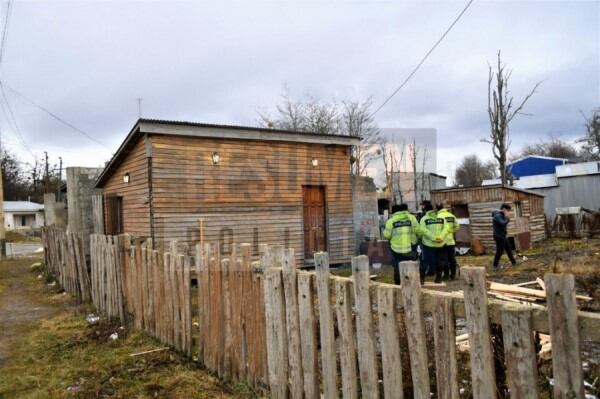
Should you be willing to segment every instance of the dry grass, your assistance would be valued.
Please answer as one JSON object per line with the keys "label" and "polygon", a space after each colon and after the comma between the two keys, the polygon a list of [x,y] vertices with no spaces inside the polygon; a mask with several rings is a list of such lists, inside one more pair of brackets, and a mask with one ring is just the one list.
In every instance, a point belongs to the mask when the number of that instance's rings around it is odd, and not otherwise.
{"label": "dry grass", "polygon": [[[7,281],[22,281],[21,288],[31,300],[33,306],[45,306],[55,310],[53,314],[38,321],[25,320],[16,326],[1,326],[12,330],[14,339],[11,343],[8,361],[0,365],[0,398],[138,398],[251,398],[257,396],[244,385],[227,385],[176,352],[166,351],[135,357],[129,355],[164,346],[140,331],[131,331],[107,320],[90,326],[85,319],[85,315],[93,310],[89,306],[75,305],[69,295],[59,293],[48,288],[45,279],[38,279],[39,270],[29,269],[35,259],[29,258],[0,262],[0,285]],[[114,331],[120,335],[116,341],[108,338]],[[15,275],[15,270],[22,271]]]}
{"label": "dry grass", "polygon": [[[75,397],[148,398],[154,397],[169,398],[240,398],[253,396],[242,386],[233,388],[223,385],[214,377],[196,368],[194,364],[169,351],[134,357],[129,354],[161,347],[158,343],[139,332],[128,333],[117,325],[105,321],[95,326],[88,326],[82,314],[62,314],[49,320],[45,320],[27,331],[14,346],[12,361],[0,371],[0,398],[71,398]],[[120,333],[120,338],[114,341],[107,337],[114,332]]]}

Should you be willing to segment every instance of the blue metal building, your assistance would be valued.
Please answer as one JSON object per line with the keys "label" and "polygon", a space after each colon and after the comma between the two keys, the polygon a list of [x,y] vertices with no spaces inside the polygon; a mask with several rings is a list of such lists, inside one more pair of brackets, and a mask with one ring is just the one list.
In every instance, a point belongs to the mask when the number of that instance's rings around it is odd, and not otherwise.
{"label": "blue metal building", "polygon": [[516,160],[510,163],[506,166],[508,172],[513,176],[518,178],[526,176],[549,174],[554,174],[556,167],[567,163],[567,159],[548,157],[535,155],[531,155]]}

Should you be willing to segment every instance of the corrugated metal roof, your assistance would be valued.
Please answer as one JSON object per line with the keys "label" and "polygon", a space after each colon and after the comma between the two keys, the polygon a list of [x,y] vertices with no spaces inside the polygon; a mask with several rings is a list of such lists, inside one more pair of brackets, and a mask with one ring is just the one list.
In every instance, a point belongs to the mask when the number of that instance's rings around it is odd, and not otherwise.
{"label": "corrugated metal roof", "polygon": [[559,178],[565,177],[587,175],[592,174],[596,174],[600,173],[600,162],[587,162],[583,163],[569,164],[558,166],[556,168],[556,176]]}
{"label": "corrugated metal roof", "polygon": [[521,177],[517,180],[514,181],[514,186],[523,189],[541,188],[558,186],[557,178],[555,174],[542,174],[544,175],[539,175],[525,176]]}
{"label": "corrugated metal roof", "polygon": [[44,210],[44,205],[42,204],[32,202],[28,201],[4,201],[3,206],[4,212],[35,212]]}

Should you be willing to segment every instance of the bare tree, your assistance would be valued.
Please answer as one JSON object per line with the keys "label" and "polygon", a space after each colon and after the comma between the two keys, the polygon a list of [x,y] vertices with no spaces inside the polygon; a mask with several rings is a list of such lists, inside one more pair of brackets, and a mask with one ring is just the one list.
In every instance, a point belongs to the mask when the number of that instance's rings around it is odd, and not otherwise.
{"label": "bare tree", "polygon": [[536,155],[559,158],[573,158],[577,156],[577,148],[573,145],[556,137],[550,136],[549,140],[540,140],[538,143],[525,145],[517,157],[521,157],[529,155]]}
{"label": "bare tree", "polygon": [[[526,103],[533,95],[542,82],[538,82],[527,96],[523,100],[516,108],[513,103],[513,97],[509,95],[508,83],[511,76],[512,72],[505,69],[505,65],[501,61],[500,51],[498,52],[497,69],[494,74],[491,64],[489,67],[488,84],[488,114],[490,122],[490,134],[489,138],[482,140],[491,144],[493,155],[499,166],[501,180],[502,184],[506,184],[508,180],[506,170],[507,154],[511,143],[509,133],[509,125],[516,115],[520,113]],[[492,86],[495,77],[495,87]]]}
{"label": "bare tree", "polygon": [[369,162],[377,156],[378,149],[377,145],[380,141],[380,132],[372,116],[371,108],[372,104],[371,98],[363,102],[357,101],[343,101],[339,103],[334,100],[330,103],[322,102],[311,96],[307,96],[304,100],[293,101],[287,89],[282,96],[282,103],[277,106],[277,117],[272,117],[266,112],[258,112],[258,122],[261,127],[336,135],[347,135],[361,138],[361,144],[352,148],[352,172],[357,175],[364,175]]}
{"label": "bare tree", "polygon": [[394,152],[391,148],[387,143],[381,143],[380,148],[378,152],[382,160],[384,165],[385,181],[385,193],[387,197],[388,201],[388,212],[391,212],[391,207],[394,202],[394,175],[397,171],[395,169],[396,162]]}
{"label": "bare tree", "polygon": [[380,132],[371,114],[372,99],[368,99],[364,102],[352,101],[342,101],[343,108],[341,114],[341,131],[348,135],[361,138],[361,144],[352,148],[352,169],[354,174],[359,175],[366,175],[366,169],[371,161],[377,156],[376,145],[381,142]]}
{"label": "bare tree", "polygon": [[591,116],[589,117],[582,113],[585,120],[586,132],[586,137],[579,142],[583,142],[582,153],[585,159],[594,160],[600,159],[600,108],[598,108],[593,111]]}
{"label": "bare tree", "polygon": [[454,178],[456,185],[469,187],[470,186],[477,186],[481,185],[483,180],[496,177],[496,164],[491,160],[487,162],[482,161],[475,153],[464,157],[455,171],[455,175]]}

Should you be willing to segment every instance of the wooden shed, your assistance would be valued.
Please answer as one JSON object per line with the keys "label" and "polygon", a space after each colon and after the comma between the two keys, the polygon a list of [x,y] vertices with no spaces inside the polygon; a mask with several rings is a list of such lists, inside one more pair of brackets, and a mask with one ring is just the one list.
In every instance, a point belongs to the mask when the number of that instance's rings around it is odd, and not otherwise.
{"label": "wooden shed", "polygon": [[521,250],[529,248],[532,242],[542,241],[545,237],[544,196],[534,192],[503,185],[491,185],[487,186],[465,187],[454,187],[432,191],[432,203],[437,204],[447,200],[452,206],[452,210],[456,216],[463,224],[457,236],[457,242],[470,244],[472,239],[479,239],[487,251],[492,251],[495,246],[492,229],[492,211],[499,209],[502,203],[509,203],[513,209],[513,218],[508,226],[508,236],[514,238],[515,244]]}
{"label": "wooden shed", "polygon": [[355,137],[236,126],[140,119],[127,136],[97,181],[97,186],[103,190],[105,232],[109,234],[128,233],[134,236],[149,237],[158,243],[173,239],[190,244],[200,242],[221,242],[226,252],[229,243],[252,242],[255,255],[261,243],[273,244],[278,243],[294,248],[299,265],[312,262],[314,251],[328,251],[331,263],[347,263],[354,251],[352,192],[350,165],[350,146],[359,144],[359,138]]}

